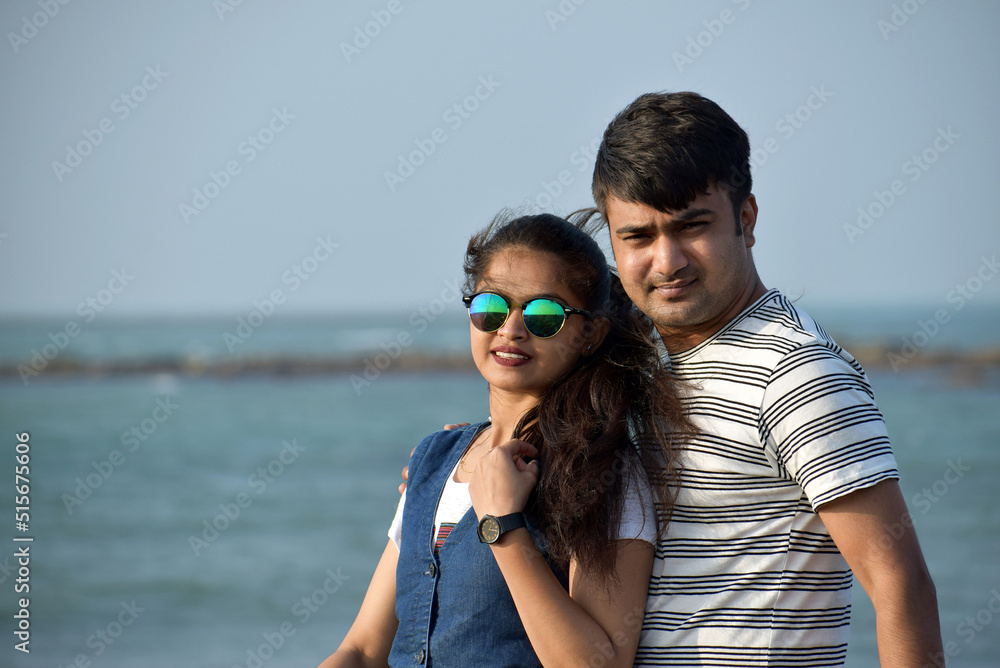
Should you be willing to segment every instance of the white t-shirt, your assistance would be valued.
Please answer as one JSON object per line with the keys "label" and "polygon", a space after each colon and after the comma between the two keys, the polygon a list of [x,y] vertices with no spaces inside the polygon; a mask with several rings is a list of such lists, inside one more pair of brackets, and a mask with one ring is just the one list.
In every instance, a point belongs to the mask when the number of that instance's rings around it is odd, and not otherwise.
{"label": "white t-shirt", "polygon": [[[638,486],[633,482],[627,487],[623,514],[616,539],[639,539],[656,545],[655,508],[651,491],[644,477],[640,475],[633,475],[627,478],[631,481],[639,480]],[[472,506],[468,483],[456,482],[454,479],[458,463],[449,475],[440,499],[435,517],[435,553],[449,534],[451,530],[464,516]],[[396,512],[389,529],[388,536],[398,549],[401,541],[403,509],[405,504],[406,494],[405,489],[398,503]]]}
{"label": "white t-shirt", "polygon": [[682,447],[675,510],[657,550],[635,666],[842,666],[849,636],[852,573],[815,510],[823,504],[898,475],[885,426],[865,374],[854,358],[835,344],[822,328],[774,289],[710,339],[669,359],[676,377],[687,386],[681,399],[700,432]]}

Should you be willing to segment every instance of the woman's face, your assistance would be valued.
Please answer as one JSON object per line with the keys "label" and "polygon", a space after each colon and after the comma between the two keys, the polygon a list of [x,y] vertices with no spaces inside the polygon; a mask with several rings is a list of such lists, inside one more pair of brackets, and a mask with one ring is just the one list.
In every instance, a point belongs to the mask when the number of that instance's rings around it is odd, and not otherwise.
{"label": "woman's face", "polygon": [[552,299],[564,305],[581,309],[585,308],[583,301],[566,287],[560,276],[564,268],[562,260],[552,254],[519,247],[511,247],[496,253],[476,288],[476,292],[487,291],[498,293],[519,306],[512,306],[504,324],[495,332],[483,332],[470,323],[471,349],[476,366],[493,390],[540,397],[555,381],[572,369],[588,346],[594,344],[593,328],[583,315],[569,315],[561,330],[551,338],[540,338],[530,333],[524,326],[521,304],[539,297]]}

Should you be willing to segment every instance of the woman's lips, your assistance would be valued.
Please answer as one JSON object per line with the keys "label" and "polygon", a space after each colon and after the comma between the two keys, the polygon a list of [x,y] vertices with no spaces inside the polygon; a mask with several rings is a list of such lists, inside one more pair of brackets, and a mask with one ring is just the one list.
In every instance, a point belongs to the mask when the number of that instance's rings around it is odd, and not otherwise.
{"label": "woman's lips", "polygon": [[519,366],[528,363],[531,359],[531,357],[519,349],[511,347],[499,347],[491,350],[491,355],[495,362],[503,366]]}

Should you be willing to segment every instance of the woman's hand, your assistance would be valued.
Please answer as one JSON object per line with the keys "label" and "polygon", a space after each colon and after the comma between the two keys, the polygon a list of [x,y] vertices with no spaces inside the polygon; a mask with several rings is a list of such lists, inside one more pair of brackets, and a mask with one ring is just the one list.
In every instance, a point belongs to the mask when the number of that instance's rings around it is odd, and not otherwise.
{"label": "woman's hand", "polygon": [[539,451],[530,443],[514,439],[494,448],[480,458],[470,481],[469,491],[476,514],[481,519],[483,515],[501,516],[523,511],[529,495],[536,484],[539,476],[539,464],[537,460],[526,462],[523,457],[536,457]]}

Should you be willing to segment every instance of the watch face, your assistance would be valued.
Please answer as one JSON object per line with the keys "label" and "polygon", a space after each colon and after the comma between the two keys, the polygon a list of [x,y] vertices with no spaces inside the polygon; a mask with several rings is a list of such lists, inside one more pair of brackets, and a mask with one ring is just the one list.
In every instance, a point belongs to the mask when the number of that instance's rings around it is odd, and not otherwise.
{"label": "watch face", "polygon": [[493,543],[498,540],[500,533],[500,529],[499,524],[496,518],[487,516],[483,518],[482,522],[480,523],[479,532],[481,541],[487,543]]}

